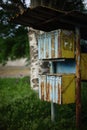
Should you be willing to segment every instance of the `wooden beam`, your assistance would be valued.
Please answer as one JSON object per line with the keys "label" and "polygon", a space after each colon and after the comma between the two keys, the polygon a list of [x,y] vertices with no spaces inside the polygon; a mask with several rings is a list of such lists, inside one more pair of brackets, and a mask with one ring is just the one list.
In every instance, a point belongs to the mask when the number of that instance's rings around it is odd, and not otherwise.
{"label": "wooden beam", "polygon": [[80,54],[80,30],[77,26],[76,28],[76,125],[77,129],[80,129],[81,127],[81,78],[80,65],[80,59],[81,61],[80,57],[81,59]]}

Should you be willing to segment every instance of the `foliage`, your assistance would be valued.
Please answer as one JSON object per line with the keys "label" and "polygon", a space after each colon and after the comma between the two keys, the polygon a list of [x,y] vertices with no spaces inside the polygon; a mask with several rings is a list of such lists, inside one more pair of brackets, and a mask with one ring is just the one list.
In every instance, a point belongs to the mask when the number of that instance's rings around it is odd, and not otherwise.
{"label": "foliage", "polygon": [[29,45],[27,33],[27,28],[23,27],[24,26],[16,25],[14,24],[9,22],[9,18],[12,16],[14,16],[14,14],[15,10],[14,12],[10,11],[11,12],[4,10],[6,9],[0,8],[0,19],[1,17],[0,22],[0,63],[1,63],[5,64],[8,59],[8,58],[13,59],[24,57],[30,58],[29,57]]}
{"label": "foliage", "polygon": [[29,77],[24,77],[26,78],[18,78],[20,79],[16,78],[10,78],[12,79],[8,78],[4,78],[6,79],[2,78],[0,80],[0,103],[1,101],[0,108],[2,105],[6,105],[10,103],[15,100],[17,99],[15,98],[20,98],[26,95],[26,97],[29,93],[30,87],[29,86],[30,80],[29,82]]}
{"label": "foliage", "polygon": [[[63,105],[56,105],[56,122],[54,123],[51,122],[50,117],[51,119],[50,114],[51,110],[50,107],[50,103],[41,101],[38,98],[38,97],[37,93],[30,89],[29,82],[29,77],[26,77],[18,79],[14,78],[9,79],[11,78],[0,79],[0,129],[3,130],[43,130],[75,130],[75,104]],[[82,87],[82,120],[83,128],[81,129],[87,129],[86,125],[87,119],[87,110],[86,112],[87,106],[87,95],[86,97],[87,89],[87,84],[83,84]]]}
{"label": "foliage", "polygon": [[[4,64],[8,59],[9,57],[12,61],[13,60],[17,58],[25,57],[29,57],[29,49],[27,35],[24,34],[25,31],[24,31],[22,27],[18,29],[23,30],[22,31],[23,33],[22,34],[18,34],[18,32],[16,32],[16,36],[12,37],[9,37],[5,39],[1,38],[0,39],[0,48],[1,46],[0,51],[0,62]],[[18,31],[20,30],[16,30]]]}

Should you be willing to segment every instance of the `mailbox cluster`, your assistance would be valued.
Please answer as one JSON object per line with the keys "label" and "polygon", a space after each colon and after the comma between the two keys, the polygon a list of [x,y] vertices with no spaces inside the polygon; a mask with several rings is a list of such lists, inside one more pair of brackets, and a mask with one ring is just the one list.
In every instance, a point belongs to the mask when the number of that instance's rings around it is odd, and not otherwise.
{"label": "mailbox cluster", "polygon": [[[65,104],[74,103],[75,101],[75,89],[76,85],[75,78],[76,69],[75,54],[75,37],[73,31],[71,31],[59,29],[51,32],[46,33],[46,32],[38,36],[38,50],[39,60],[46,60],[49,62],[50,66],[50,73],[45,75],[40,75],[39,78],[39,97],[41,100],[48,101],[48,102],[52,101],[55,103],[61,104]],[[87,80],[87,76],[85,76],[85,71],[87,71],[86,67],[87,66],[87,62],[85,62],[87,57],[87,55],[86,53],[82,53],[81,56],[81,76],[82,80]],[[86,70],[84,70],[85,68]]]}
{"label": "mailbox cluster", "polygon": [[71,31],[61,30],[58,30],[54,31],[46,33],[43,34],[38,37],[38,41],[39,53],[39,59],[52,59],[57,58],[55,59],[60,58],[74,58],[74,33]]}

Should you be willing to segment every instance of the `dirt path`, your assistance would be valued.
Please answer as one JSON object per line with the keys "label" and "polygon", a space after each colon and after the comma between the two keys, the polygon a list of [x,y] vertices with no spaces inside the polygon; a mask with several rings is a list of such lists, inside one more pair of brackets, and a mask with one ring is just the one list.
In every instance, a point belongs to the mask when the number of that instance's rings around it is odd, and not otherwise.
{"label": "dirt path", "polygon": [[0,66],[0,77],[20,77],[29,76],[29,67],[26,67],[22,66],[24,67],[20,66],[6,66],[4,67]]}

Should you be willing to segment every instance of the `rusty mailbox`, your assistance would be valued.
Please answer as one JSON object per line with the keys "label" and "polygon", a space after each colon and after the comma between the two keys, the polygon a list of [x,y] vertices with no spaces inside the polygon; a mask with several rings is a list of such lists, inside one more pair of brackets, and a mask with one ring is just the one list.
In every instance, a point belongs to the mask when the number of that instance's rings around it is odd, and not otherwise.
{"label": "rusty mailbox", "polygon": [[53,61],[55,62],[50,61],[50,73],[53,74],[51,73],[58,74],[75,74],[76,72],[76,64],[75,59],[66,59],[63,61],[55,61],[57,62]]}
{"label": "rusty mailbox", "polygon": [[46,59],[61,58],[74,58],[74,44],[75,42],[74,35],[73,31],[71,31],[59,29],[60,30],[56,30],[51,32],[46,32],[48,33],[45,32],[42,34],[38,36],[38,51],[39,59]]}
{"label": "rusty mailbox", "polygon": [[[51,74],[58,74],[56,73],[61,74],[76,74],[76,63],[75,59],[65,59],[64,61],[50,62],[50,70]],[[81,80],[87,80],[87,53],[81,53]]]}
{"label": "rusty mailbox", "polygon": [[53,101],[54,103],[61,104],[65,104],[74,103],[75,101],[75,85],[76,87],[75,82],[75,75],[73,74],[61,75],[55,74],[57,75],[41,75],[39,79],[39,98],[42,100],[50,102]]}
{"label": "rusty mailbox", "polygon": [[[75,98],[76,100],[75,93],[76,83],[75,79],[76,71],[76,64],[74,48],[74,34],[72,31],[62,30],[58,30],[47,33],[44,33],[38,37],[38,47],[39,55],[39,59],[55,59],[55,57],[58,60],[48,60],[50,67],[50,74],[44,75],[40,75],[39,80],[39,97],[41,100],[55,103],[60,104],[64,104],[75,103]],[[82,46],[81,46],[81,80],[87,80],[87,75],[86,77],[87,69],[87,48]],[[58,59],[59,57],[60,59],[59,61]]]}

